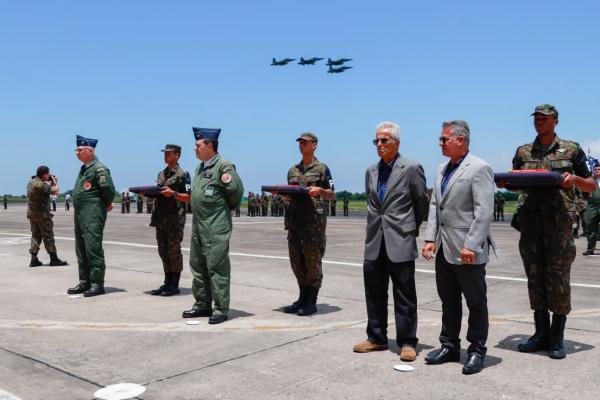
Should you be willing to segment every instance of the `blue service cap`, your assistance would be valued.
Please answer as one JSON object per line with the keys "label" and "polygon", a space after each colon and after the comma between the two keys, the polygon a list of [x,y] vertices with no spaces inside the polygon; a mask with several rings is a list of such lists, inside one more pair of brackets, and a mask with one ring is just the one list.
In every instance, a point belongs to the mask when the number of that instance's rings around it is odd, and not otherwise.
{"label": "blue service cap", "polygon": [[221,130],[222,129],[216,128],[202,128],[192,127],[194,134],[196,140],[210,139],[214,140],[218,140]]}
{"label": "blue service cap", "polygon": [[82,136],[78,135],[76,135],[76,143],[77,147],[84,146],[95,148],[98,141],[97,139],[86,138]]}

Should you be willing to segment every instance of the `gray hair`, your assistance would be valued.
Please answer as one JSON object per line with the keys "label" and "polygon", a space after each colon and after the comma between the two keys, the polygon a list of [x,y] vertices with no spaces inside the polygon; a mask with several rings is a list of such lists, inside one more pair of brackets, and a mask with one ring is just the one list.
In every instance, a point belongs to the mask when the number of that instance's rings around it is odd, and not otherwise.
{"label": "gray hair", "polygon": [[389,121],[385,121],[380,123],[376,126],[376,132],[378,132],[385,129],[389,129],[391,132],[391,136],[395,141],[400,142],[400,134],[401,130],[398,124]]}
{"label": "gray hair", "polygon": [[470,131],[469,126],[467,122],[462,120],[453,120],[451,121],[446,121],[442,123],[442,129],[449,128],[452,136],[456,137],[460,137],[460,136],[464,137],[467,146],[470,142]]}

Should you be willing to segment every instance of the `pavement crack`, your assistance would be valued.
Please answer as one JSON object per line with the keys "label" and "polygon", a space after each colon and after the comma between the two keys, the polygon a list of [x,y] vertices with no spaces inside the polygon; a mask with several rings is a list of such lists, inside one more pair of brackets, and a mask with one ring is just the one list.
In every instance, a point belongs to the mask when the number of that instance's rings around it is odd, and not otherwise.
{"label": "pavement crack", "polygon": [[301,338],[293,340],[245,354],[244,354],[197,368],[185,371],[147,382],[142,384],[144,386],[148,386],[152,384],[162,382],[167,380],[203,370],[224,364],[256,355],[290,345],[296,343],[312,339],[324,335],[366,323],[368,320],[363,320],[342,327],[331,329]]}
{"label": "pavement crack", "polygon": [[4,347],[0,346],[0,350],[2,350],[13,355],[45,366],[49,368],[64,374],[82,381],[100,388],[103,388],[104,386],[98,383],[65,370],[41,360],[13,351]]}

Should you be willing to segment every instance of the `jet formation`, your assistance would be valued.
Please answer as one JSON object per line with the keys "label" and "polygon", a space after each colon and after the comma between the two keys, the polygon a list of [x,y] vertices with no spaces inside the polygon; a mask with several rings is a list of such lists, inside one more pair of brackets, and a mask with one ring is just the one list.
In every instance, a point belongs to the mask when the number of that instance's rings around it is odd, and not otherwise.
{"label": "jet formation", "polygon": [[[327,63],[325,64],[329,67],[327,72],[332,74],[337,73],[341,73],[354,67],[343,65],[346,63],[354,59],[345,58],[335,59],[327,58]],[[298,64],[303,66],[308,65],[315,65],[319,61],[325,59],[320,57],[307,58],[301,57]],[[271,66],[284,66],[296,60],[291,58],[286,58],[278,60],[274,57],[272,60]]]}

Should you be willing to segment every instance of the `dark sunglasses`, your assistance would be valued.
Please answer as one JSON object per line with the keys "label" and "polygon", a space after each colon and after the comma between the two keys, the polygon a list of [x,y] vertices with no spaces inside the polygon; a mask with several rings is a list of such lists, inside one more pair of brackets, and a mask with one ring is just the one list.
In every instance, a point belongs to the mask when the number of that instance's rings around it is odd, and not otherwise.
{"label": "dark sunglasses", "polygon": [[[439,137],[439,141],[443,143],[444,144],[448,142],[449,140],[453,138],[454,137]],[[460,136],[455,137],[458,138],[462,136]]]}
{"label": "dark sunglasses", "polygon": [[376,145],[380,142],[384,145],[388,143],[392,142],[392,139],[386,138],[377,138],[373,140],[373,144]]}

